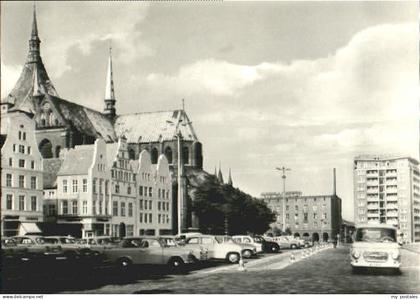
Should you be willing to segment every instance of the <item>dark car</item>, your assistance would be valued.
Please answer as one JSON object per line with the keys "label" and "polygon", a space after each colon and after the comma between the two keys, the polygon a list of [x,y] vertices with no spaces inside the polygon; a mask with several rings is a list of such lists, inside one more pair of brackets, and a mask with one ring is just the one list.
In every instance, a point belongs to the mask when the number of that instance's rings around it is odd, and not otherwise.
{"label": "dark car", "polygon": [[256,243],[261,243],[263,252],[270,253],[277,253],[280,251],[280,247],[278,244],[278,243],[264,239],[262,236],[254,236],[253,238]]}

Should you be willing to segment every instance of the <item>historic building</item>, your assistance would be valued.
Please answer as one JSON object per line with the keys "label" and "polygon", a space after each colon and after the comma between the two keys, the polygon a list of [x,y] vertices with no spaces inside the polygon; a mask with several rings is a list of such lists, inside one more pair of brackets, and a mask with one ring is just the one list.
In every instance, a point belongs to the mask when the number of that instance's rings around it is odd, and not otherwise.
{"label": "historic building", "polygon": [[354,158],[354,210],[355,224],[378,223],[385,223],[395,225],[400,231],[404,242],[420,242],[420,183],[419,162],[409,157],[401,156],[362,155]]}
{"label": "historic building", "polygon": [[37,146],[37,142],[35,136],[35,125],[33,119],[27,113],[16,110],[6,115],[2,115],[1,120],[1,213],[1,236],[9,236],[18,234],[20,232],[30,232],[39,231],[35,223],[43,222],[43,212],[42,208],[43,169],[42,158]]}
{"label": "historic building", "polygon": [[[139,158],[141,152],[145,150],[149,152],[152,164],[157,164],[160,155],[165,155],[171,170],[173,187],[172,206],[177,207],[178,165],[182,165],[180,186],[184,187],[181,192],[185,198],[182,208],[183,230],[187,229],[191,224],[191,213],[186,209],[189,204],[187,174],[202,170],[203,162],[202,145],[199,141],[191,122],[184,109],[153,112],[143,112],[121,115],[116,110],[116,99],[114,89],[112,60],[111,53],[109,57],[104,100],[104,111],[100,112],[64,99],[60,97],[48,75],[41,57],[36,15],[34,9],[32,28],[29,43],[29,52],[21,74],[15,86],[7,97],[3,98],[1,102],[1,111],[2,115],[18,110],[25,111],[34,115],[36,134],[36,143],[44,159],[59,159],[60,153],[63,149],[73,148],[78,145],[85,145],[94,144],[96,139],[101,138],[107,143],[118,142],[119,137],[125,137],[127,141],[127,152],[129,160],[135,160]],[[176,209],[171,217],[173,227],[177,226]]]}

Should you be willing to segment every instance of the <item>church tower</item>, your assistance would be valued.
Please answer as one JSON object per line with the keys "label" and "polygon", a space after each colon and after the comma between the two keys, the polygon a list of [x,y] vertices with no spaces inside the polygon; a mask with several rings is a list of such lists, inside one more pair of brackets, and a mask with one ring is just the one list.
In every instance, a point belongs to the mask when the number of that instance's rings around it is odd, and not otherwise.
{"label": "church tower", "polygon": [[107,73],[106,82],[105,96],[104,100],[105,104],[104,113],[108,118],[112,120],[115,117],[116,113],[115,105],[116,101],[114,91],[113,73],[112,64],[112,56],[111,47],[109,50],[109,57]]}

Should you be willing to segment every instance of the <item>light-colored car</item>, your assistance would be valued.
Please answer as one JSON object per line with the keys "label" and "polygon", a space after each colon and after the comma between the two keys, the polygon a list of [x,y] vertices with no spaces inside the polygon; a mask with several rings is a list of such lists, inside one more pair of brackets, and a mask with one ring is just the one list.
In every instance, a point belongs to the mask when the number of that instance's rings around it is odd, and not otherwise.
{"label": "light-colored car", "polygon": [[[247,247],[240,244],[234,242],[230,237],[226,236],[202,235],[199,235],[188,238],[185,242],[185,247],[188,248],[205,249],[208,253],[208,257],[211,259],[221,260],[225,260],[231,263],[235,263],[239,262],[240,258],[244,253],[252,255],[253,253],[251,247]],[[256,253],[255,247],[252,248]]]}
{"label": "light-colored car", "polygon": [[184,264],[196,262],[197,260],[191,251],[175,246],[166,246],[163,241],[156,237],[128,237],[130,238],[125,238],[117,245],[119,246],[110,247],[104,250],[104,254],[106,261],[121,268],[126,268],[132,265],[167,265],[174,269],[182,267]]}
{"label": "light-colored car", "polygon": [[354,241],[352,244],[350,252],[351,264],[354,270],[364,267],[396,268],[397,270],[401,264],[400,244],[397,241],[397,229],[391,225],[381,224],[372,225],[363,225],[356,227],[354,235]]}
{"label": "light-colored car", "polygon": [[298,240],[295,239],[290,236],[276,236],[278,237],[273,237],[273,241],[277,242],[279,245],[281,249],[297,249],[301,247],[301,246]]}
{"label": "light-colored car", "polygon": [[[166,235],[162,235],[158,237],[158,238],[164,243],[166,247],[174,247],[185,248],[185,241],[184,239],[180,239],[175,236]],[[202,261],[206,261],[209,259],[207,249],[203,248],[198,249],[196,248],[189,248],[188,250],[192,253],[197,260]]]}
{"label": "light-colored car", "polygon": [[233,236],[232,237],[233,241],[237,242],[237,243],[249,245],[254,245],[256,248],[257,253],[263,252],[263,244],[260,242],[256,242],[252,236],[246,235],[235,235]]}

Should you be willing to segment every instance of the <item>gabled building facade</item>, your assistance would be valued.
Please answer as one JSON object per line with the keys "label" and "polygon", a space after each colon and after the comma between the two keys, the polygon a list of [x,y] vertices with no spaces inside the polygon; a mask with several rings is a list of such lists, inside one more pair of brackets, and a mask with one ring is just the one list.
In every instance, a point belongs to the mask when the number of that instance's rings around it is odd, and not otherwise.
{"label": "gabled building facade", "polygon": [[38,150],[35,134],[35,124],[30,115],[24,112],[15,110],[15,111],[1,117],[1,218],[2,236],[9,236],[18,234],[21,228],[28,227],[43,221],[42,202],[43,196],[42,192],[43,184],[43,166],[41,154]]}

